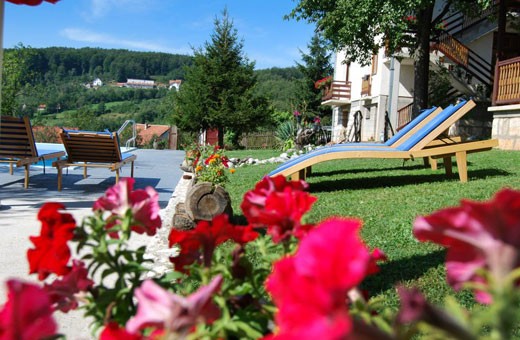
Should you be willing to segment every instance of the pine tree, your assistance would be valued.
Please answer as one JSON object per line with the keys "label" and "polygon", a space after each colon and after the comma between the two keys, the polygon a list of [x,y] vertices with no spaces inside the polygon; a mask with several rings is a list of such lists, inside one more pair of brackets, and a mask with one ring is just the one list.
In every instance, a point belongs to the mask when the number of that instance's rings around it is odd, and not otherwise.
{"label": "pine tree", "polygon": [[307,111],[322,116],[332,113],[330,107],[321,106],[322,96],[322,91],[315,88],[315,82],[320,79],[332,75],[333,69],[331,62],[332,53],[327,48],[326,42],[322,35],[318,32],[316,32],[308,45],[309,53],[307,54],[300,51],[302,60],[304,64],[296,63],[299,70],[304,76],[302,83],[302,94],[300,99]]}
{"label": "pine tree", "polygon": [[211,36],[211,41],[205,43],[204,48],[194,50],[194,60],[192,65],[187,68],[185,81],[174,99],[174,110],[173,117],[174,123],[182,129],[193,132],[206,129],[218,129],[219,135],[218,145],[223,146],[223,139],[225,130],[233,136],[232,143],[237,146],[240,134],[252,131],[268,122],[271,112],[267,100],[263,97],[255,96],[254,91],[257,81],[254,71],[254,63],[249,61],[243,54],[243,42],[238,39],[237,32],[228,16],[227,10],[224,9],[222,19],[215,18],[215,29]]}

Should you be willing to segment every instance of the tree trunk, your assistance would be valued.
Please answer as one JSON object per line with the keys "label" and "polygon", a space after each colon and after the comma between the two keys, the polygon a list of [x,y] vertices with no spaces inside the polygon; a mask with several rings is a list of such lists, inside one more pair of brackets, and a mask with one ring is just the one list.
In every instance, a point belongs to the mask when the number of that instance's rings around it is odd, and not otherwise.
{"label": "tree trunk", "polygon": [[417,37],[414,61],[414,83],[413,106],[412,116],[415,117],[419,115],[420,110],[425,109],[428,104],[428,97],[429,87],[428,89],[430,54],[430,42],[431,24],[433,13],[434,2],[432,2],[426,7],[418,11],[417,15],[418,25]]}
{"label": "tree trunk", "polygon": [[185,209],[188,216],[195,221],[204,220],[209,221],[213,219],[214,217],[223,213],[227,213],[229,217],[232,217],[232,213],[231,200],[229,195],[221,186],[214,186],[208,182],[201,182],[194,185],[186,194]]}
{"label": "tree trunk", "polygon": [[219,128],[218,126],[218,145],[220,148],[224,148],[224,128],[220,126]]}

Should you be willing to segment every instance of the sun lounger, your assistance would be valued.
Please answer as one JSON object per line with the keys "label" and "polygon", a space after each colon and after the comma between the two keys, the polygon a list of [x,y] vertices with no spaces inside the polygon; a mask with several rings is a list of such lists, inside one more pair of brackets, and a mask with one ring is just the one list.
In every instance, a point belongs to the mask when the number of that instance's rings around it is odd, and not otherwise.
{"label": "sun lounger", "polygon": [[467,153],[489,150],[499,144],[496,139],[472,142],[440,143],[436,145],[431,144],[446,130],[475,106],[474,101],[462,101],[456,105],[450,105],[396,147],[384,146],[368,146],[354,147],[346,145],[318,149],[286,162],[271,172],[269,176],[283,175],[295,179],[304,179],[307,174],[306,170],[314,164],[337,159],[360,158],[386,158],[411,159],[428,157],[445,159],[446,174],[450,175],[452,171],[451,164],[451,157],[455,155],[461,182],[467,182]]}
{"label": "sun lounger", "polygon": [[53,159],[58,159],[66,154],[62,151],[39,149],[35,142],[29,118],[26,116],[22,118],[7,116],[1,116],[0,127],[0,162],[9,163],[9,171],[12,176],[13,172],[13,166],[15,163],[17,167],[24,166],[25,172],[24,188],[28,188],[30,172],[30,165],[43,161]]}
{"label": "sun lounger", "polygon": [[131,177],[133,177],[134,167],[134,163],[136,155],[129,153],[121,153],[118,136],[116,132],[97,132],[69,130],[61,129],[60,136],[68,156],[64,159],[53,163],[53,166],[57,168],[58,176],[58,190],[62,190],[62,169],[67,167],[78,166],[84,168],[84,178],[87,178],[87,167],[107,168],[116,173],[116,184],[119,180],[119,169],[127,163],[131,163]]}

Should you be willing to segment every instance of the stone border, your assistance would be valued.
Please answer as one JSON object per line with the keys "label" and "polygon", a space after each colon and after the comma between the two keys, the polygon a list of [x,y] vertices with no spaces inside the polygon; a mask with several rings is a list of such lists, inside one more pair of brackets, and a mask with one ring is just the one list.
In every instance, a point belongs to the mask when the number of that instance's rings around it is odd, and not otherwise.
{"label": "stone border", "polygon": [[[173,226],[172,222],[176,207],[180,203],[184,203],[186,199],[186,194],[193,182],[192,173],[184,172],[173,193],[166,208],[162,209],[160,212],[162,223],[162,227],[158,229],[151,242],[148,243],[146,249],[145,257],[153,261],[150,270],[150,272],[146,275],[150,278],[160,277],[173,270],[173,266],[169,259],[171,257],[177,255],[179,249],[173,248],[169,248],[168,241],[169,234]],[[188,176],[192,177],[190,179],[184,178]]]}

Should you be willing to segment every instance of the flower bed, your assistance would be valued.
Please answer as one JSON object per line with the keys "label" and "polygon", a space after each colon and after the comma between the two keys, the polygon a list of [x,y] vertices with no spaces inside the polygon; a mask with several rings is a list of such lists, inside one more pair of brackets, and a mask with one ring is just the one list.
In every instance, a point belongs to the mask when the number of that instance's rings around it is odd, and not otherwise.
{"label": "flower bed", "polygon": [[[208,221],[200,221],[192,231],[171,230],[169,237],[169,246],[179,248],[179,255],[171,258],[175,270],[155,280],[145,279],[144,248],[132,250],[127,247],[128,241],[135,233],[153,236],[161,226],[156,195],[153,189],[133,190],[133,179],[123,179],[94,204],[93,214],[78,225],[62,204],[46,203],[37,214],[42,226],[40,235],[31,237],[32,247],[27,254],[31,272],[42,281],[42,286],[13,279],[8,282],[8,301],[0,310],[0,338],[45,338],[58,333],[52,314],[78,308],[95,318],[102,339],[213,338],[305,338],[334,339],[357,335],[377,339],[409,337],[414,334],[467,339],[491,335],[497,338],[510,338],[518,322],[518,232],[520,225],[520,192],[507,189],[500,191],[490,202],[463,201],[459,207],[445,209],[415,220],[414,233],[420,241],[433,241],[448,248],[446,265],[449,283],[454,289],[471,288],[481,306],[468,312],[451,300],[446,311],[429,304],[417,290],[400,288],[401,308],[396,315],[381,310],[381,301],[374,300],[356,288],[369,276],[378,274],[377,261],[385,261],[385,255],[377,249],[370,250],[358,235],[363,223],[357,219],[332,217],[314,225],[305,222],[305,216],[317,199],[307,192],[305,182],[287,182],[283,177],[265,178],[245,194],[241,208],[248,225],[236,225],[225,214]],[[74,244],[85,256],[72,258],[70,246]]]}

